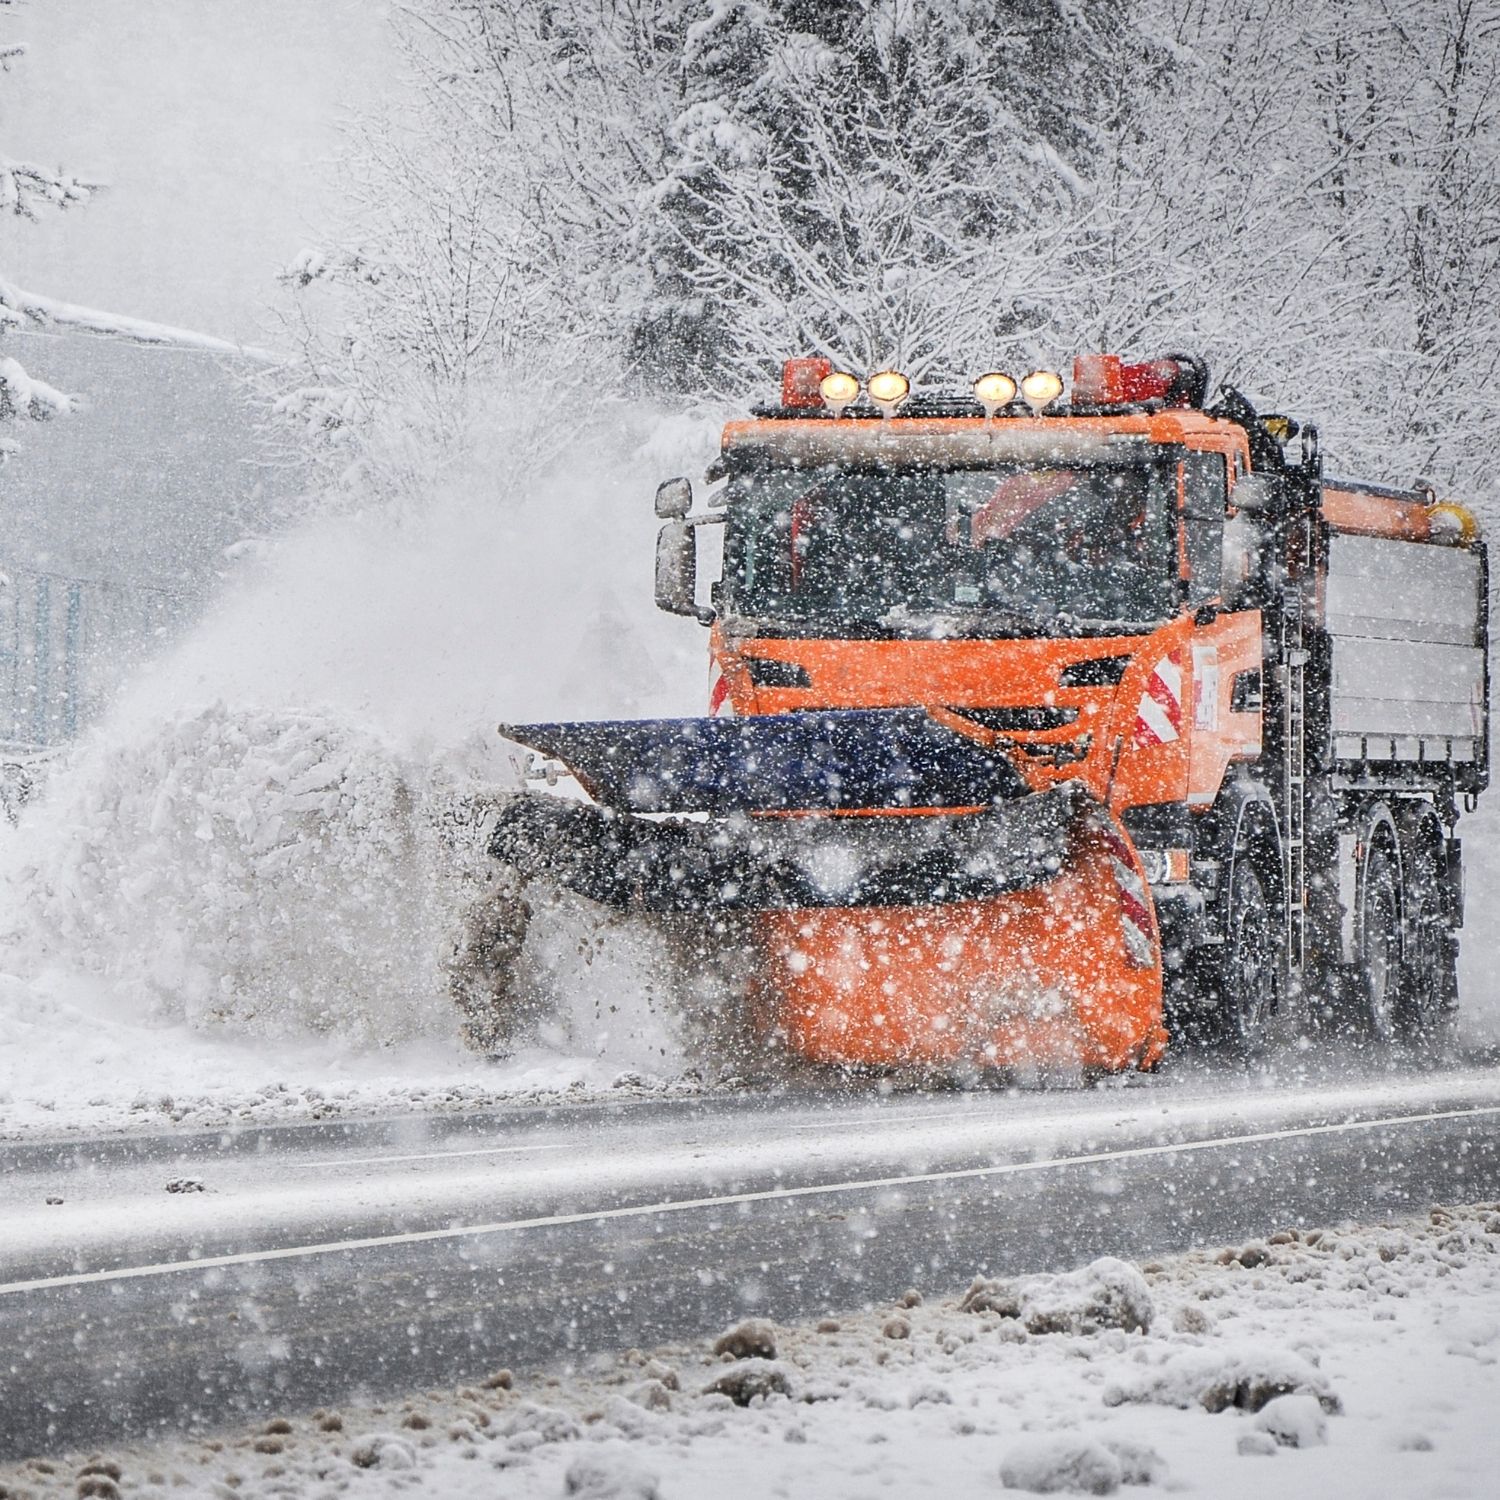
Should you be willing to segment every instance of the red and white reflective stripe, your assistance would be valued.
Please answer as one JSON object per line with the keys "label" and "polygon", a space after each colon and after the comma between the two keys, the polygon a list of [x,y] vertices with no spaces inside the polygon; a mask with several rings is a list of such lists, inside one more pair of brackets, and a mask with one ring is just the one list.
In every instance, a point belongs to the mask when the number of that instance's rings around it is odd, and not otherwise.
{"label": "red and white reflective stripe", "polygon": [[1120,900],[1121,927],[1129,960],[1137,968],[1153,968],[1156,962],[1155,929],[1148,892],[1132,861],[1129,848],[1121,837],[1108,825],[1100,825],[1098,829],[1100,839],[1108,852]]}
{"label": "red and white reflective stripe", "polygon": [[1182,672],[1178,653],[1174,652],[1159,661],[1153,669],[1139,701],[1133,739],[1136,748],[1147,748],[1176,741],[1180,738],[1182,718]]}
{"label": "red and white reflective stripe", "polygon": [[729,696],[729,689],[717,656],[711,656],[711,667],[709,701],[709,715],[716,717],[735,717],[735,711]]}

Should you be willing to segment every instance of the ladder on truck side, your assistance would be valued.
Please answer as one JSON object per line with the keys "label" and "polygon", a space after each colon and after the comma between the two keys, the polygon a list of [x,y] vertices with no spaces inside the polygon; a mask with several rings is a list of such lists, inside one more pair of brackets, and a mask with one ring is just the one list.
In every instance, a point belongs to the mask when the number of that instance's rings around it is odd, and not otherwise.
{"label": "ladder on truck side", "polygon": [[1306,963],[1308,914],[1307,847],[1307,753],[1306,672],[1309,654],[1305,636],[1306,614],[1306,584],[1311,564],[1310,527],[1305,519],[1297,523],[1296,544],[1281,600],[1278,674],[1281,702],[1283,848],[1285,945],[1288,975],[1301,977]]}

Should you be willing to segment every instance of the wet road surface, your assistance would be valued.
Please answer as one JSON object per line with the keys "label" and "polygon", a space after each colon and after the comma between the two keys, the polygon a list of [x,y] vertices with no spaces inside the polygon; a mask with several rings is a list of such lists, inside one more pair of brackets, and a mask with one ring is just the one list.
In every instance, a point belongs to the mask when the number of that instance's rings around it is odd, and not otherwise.
{"label": "wet road surface", "polygon": [[1463,1066],[1415,1073],[1301,1076],[1293,1086],[1211,1067],[1150,1081],[1064,1093],[882,1094],[874,1090],[536,1107],[478,1114],[0,1146],[0,1459],[224,1423],[256,1414],[471,1381],[500,1366],[532,1368],[711,1331],[752,1311],[787,1321],[895,1298],[910,1285],[932,1295],[960,1291],[972,1276],[1067,1266],[1106,1253],[1137,1257],[1257,1236],[1275,1227],[1412,1212],[1433,1202],[1500,1198],[1500,1068]]}

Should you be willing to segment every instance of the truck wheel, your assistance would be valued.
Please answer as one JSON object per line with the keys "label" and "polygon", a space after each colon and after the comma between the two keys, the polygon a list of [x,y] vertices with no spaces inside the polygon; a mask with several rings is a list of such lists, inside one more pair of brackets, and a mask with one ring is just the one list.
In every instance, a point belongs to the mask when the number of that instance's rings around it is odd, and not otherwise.
{"label": "truck wheel", "polygon": [[1231,885],[1228,939],[1223,951],[1223,968],[1220,979],[1221,1021],[1225,1041],[1237,1052],[1250,1052],[1264,1042],[1280,1000],[1279,942],[1275,919],[1259,874],[1247,858],[1236,859]]}
{"label": "truck wheel", "polygon": [[1362,1012],[1359,1018],[1364,1030],[1372,1039],[1383,1042],[1391,1040],[1396,1033],[1401,1001],[1402,969],[1400,958],[1400,914],[1394,865],[1383,847],[1373,846],[1366,857],[1360,904],[1360,964],[1362,979]]}
{"label": "truck wheel", "polygon": [[1446,923],[1437,851],[1429,838],[1413,851],[1407,865],[1411,876],[1407,883],[1405,908],[1408,919],[1399,1022],[1403,1034],[1416,1040],[1439,1041],[1455,1014],[1457,999],[1456,948]]}

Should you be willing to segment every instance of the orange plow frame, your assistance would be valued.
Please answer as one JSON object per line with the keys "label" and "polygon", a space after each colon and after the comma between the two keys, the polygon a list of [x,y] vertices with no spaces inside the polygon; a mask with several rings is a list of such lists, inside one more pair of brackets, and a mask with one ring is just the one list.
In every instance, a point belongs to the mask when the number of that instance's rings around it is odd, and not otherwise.
{"label": "orange plow frame", "polygon": [[1150,895],[1135,848],[1097,804],[1081,814],[1070,833],[1066,857],[1056,876],[1039,886],[984,899],[929,906],[798,909],[762,912],[755,921],[768,964],[759,990],[763,1017],[797,1054],[817,1063],[869,1067],[1120,1070],[1153,1067],[1165,1051],[1161,951]]}

